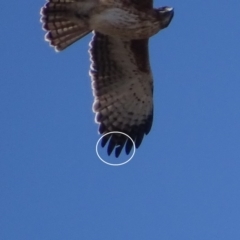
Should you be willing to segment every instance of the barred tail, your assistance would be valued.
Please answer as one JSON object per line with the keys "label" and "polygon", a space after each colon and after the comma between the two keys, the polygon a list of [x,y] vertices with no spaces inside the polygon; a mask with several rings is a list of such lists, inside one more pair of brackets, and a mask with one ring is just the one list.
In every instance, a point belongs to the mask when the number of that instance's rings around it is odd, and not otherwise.
{"label": "barred tail", "polygon": [[88,28],[86,23],[80,21],[76,23],[71,20],[73,16],[73,6],[74,0],[48,0],[44,7],[42,7],[41,12],[41,21],[43,24],[43,29],[47,31],[45,36],[45,40],[50,42],[50,45],[54,47],[56,51],[60,51],[66,48],[92,31]]}

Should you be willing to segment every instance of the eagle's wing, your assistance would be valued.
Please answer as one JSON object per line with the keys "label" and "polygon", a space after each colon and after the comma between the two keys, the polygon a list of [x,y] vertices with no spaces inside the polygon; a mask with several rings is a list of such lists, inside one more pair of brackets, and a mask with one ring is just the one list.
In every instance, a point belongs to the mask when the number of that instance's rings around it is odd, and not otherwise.
{"label": "eagle's wing", "polygon": [[[100,124],[99,131],[102,134],[114,131],[119,131],[128,134],[134,140],[136,147],[140,147],[144,134],[148,134],[151,128],[153,116],[153,84],[151,71],[149,63],[148,52],[148,40],[139,40],[125,41],[95,32],[93,38],[90,44],[91,66],[90,75],[91,75],[93,92],[95,99],[93,110],[96,114],[95,121]],[[108,134],[102,141],[103,148],[109,139],[108,152],[109,156],[116,146],[115,153],[118,158],[126,142],[126,153],[129,154],[132,148],[133,144],[128,138],[121,134]]]}

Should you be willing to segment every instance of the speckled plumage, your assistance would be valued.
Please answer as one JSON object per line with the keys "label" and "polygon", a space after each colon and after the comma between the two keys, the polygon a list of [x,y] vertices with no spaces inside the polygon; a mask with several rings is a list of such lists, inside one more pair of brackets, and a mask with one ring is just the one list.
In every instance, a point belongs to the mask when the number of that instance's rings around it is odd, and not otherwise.
{"label": "speckled plumage", "polygon": [[[99,124],[99,132],[102,134],[114,131],[119,131],[128,134],[134,141],[137,147],[139,147],[145,134],[148,134],[151,128],[153,117],[153,84],[151,71],[148,54],[148,38],[155,34],[162,29],[168,26],[173,16],[173,9],[165,7],[158,9],[153,9],[152,4],[152,0],[49,0],[41,11],[43,27],[47,32],[45,39],[59,51],[64,49],[93,30],[93,38],[90,44],[91,69],[90,72],[94,97],[93,111],[96,113],[95,121]],[[132,148],[132,142],[123,135],[117,134],[111,134],[102,139],[102,146],[105,146],[109,138],[108,149],[109,156],[115,148],[115,156],[118,157],[124,147],[128,155]]]}

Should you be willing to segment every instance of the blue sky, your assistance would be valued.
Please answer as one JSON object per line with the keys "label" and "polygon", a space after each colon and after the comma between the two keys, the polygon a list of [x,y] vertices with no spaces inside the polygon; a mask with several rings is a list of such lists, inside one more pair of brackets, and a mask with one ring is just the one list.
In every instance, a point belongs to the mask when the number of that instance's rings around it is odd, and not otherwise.
{"label": "blue sky", "polygon": [[70,240],[121,239],[208,240],[240,240],[240,234],[240,104],[240,52],[239,41],[240,37],[239,16],[240,2],[236,0],[188,1],[155,1],[155,6],[169,5],[175,7],[175,15],[170,27],[152,38],[150,44],[150,57],[154,80],[154,122],[151,132],[144,140],[133,159],[128,164],[121,167],[111,167],[104,164],[98,159],[95,150],[95,145],[99,137],[91,108],[93,100],[88,73],[89,65],[88,44],[92,36],[88,36],[61,53],[55,53],[43,39],[44,35],[39,22],[39,12],[44,0],[24,1],[1,2],[1,23],[2,29],[0,41],[1,56],[0,85],[0,240],[7,240]]}

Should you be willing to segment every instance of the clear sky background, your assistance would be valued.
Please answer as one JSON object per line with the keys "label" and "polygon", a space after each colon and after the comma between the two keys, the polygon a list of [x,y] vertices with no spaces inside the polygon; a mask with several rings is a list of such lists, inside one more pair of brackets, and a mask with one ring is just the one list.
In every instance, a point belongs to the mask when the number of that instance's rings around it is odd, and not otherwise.
{"label": "clear sky background", "polygon": [[121,167],[110,167],[100,161],[95,152],[95,145],[99,137],[92,110],[92,95],[88,73],[89,65],[88,46],[91,36],[86,37],[63,52],[57,53],[44,42],[44,35],[39,20],[39,11],[45,0],[24,1],[1,1],[0,66],[0,240],[93,240],[97,239],[166,240],[240,240],[240,234],[240,54],[239,0],[185,1],[170,0],[166,1],[155,1],[155,6],[169,5],[175,7],[175,16],[169,27],[150,40],[150,57],[154,80],[154,96],[155,110],[153,127],[134,157],[128,164]]}

